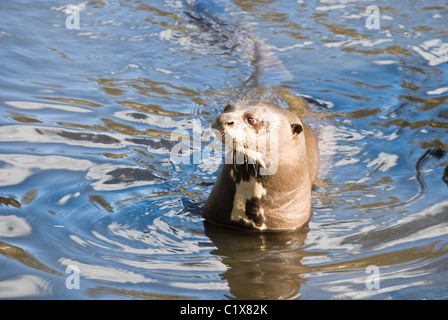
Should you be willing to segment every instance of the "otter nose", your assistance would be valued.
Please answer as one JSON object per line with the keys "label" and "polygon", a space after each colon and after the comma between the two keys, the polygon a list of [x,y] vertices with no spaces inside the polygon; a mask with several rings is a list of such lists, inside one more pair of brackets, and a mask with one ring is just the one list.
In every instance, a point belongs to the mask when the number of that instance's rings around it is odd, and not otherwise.
{"label": "otter nose", "polygon": [[225,128],[231,127],[234,126],[235,123],[234,120],[231,115],[227,114],[222,114],[220,117],[221,122]]}
{"label": "otter nose", "polygon": [[225,121],[225,126],[228,127],[232,127],[234,125],[234,121],[232,120],[227,120],[229,121]]}

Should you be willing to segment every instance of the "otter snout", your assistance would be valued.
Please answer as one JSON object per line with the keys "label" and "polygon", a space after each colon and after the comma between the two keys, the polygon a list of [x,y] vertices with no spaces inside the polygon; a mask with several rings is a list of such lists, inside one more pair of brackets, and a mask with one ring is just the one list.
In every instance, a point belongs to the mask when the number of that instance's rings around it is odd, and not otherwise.
{"label": "otter snout", "polygon": [[227,120],[229,121],[225,121],[225,124],[224,122],[225,127],[232,127],[234,125],[234,121],[232,120]]}
{"label": "otter snout", "polygon": [[[235,122],[234,116],[228,113],[223,113],[214,120],[214,123],[218,124],[219,128],[222,129],[226,129],[226,128],[234,126]],[[213,128],[213,123],[212,126]]]}
{"label": "otter snout", "polygon": [[225,133],[227,129],[234,127],[236,123],[234,118],[233,116],[229,114],[223,113],[215,119],[213,121],[211,125],[212,129],[218,130],[219,132],[219,136],[216,132],[217,137],[222,139],[222,142],[225,143]]}

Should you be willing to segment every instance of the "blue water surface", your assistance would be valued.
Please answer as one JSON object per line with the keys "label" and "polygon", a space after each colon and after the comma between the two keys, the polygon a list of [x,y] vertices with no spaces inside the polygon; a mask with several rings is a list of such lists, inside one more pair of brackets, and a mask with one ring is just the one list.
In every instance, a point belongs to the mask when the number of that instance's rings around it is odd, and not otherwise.
{"label": "blue water surface", "polygon": [[[125,1],[101,0],[84,2],[6,0],[0,1],[0,248],[0,299],[448,299],[448,272],[448,8],[445,0],[415,1],[377,1],[378,12],[366,10],[371,1],[349,1],[223,0],[210,2],[180,1]],[[296,232],[281,234],[256,234],[205,225],[200,212],[218,173],[220,162],[210,151],[212,139],[205,134],[226,103],[249,95],[270,100],[288,108],[284,92],[309,98],[312,112],[304,118],[318,137],[321,162],[319,177],[313,196],[313,215],[308,226]],[[292,77],[261,63],[264,88],[254,88],[253,38],[263,44],[267,54],[280,62]],[[186,162],[174,162],[171,151],[182,140],[193,151]],[[379,23],[368,28],[373,16]]]}

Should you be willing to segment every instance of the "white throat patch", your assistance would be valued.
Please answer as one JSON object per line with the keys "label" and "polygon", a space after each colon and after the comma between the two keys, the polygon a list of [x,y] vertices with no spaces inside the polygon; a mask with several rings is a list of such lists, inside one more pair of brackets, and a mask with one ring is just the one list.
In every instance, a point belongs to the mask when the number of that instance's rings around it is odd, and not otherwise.
{"label": "white throat patch", "polygon": [[[234,198],[232,211],[231,214],[231,220],[237,222],[243,221],[249,225],[253,226],[255,228],[263,230],[265,227],[264,223],[261,227],[254,224],[256,223],[247,217],[246,212],[246,206],[247,200],[250,200],[254,198],[261,199],[266,193],[266,189],[264,189],[261,183],[254,181],[242,181],[236,185],[236,190]],[[257,214],[264,215],[263,208]]]}

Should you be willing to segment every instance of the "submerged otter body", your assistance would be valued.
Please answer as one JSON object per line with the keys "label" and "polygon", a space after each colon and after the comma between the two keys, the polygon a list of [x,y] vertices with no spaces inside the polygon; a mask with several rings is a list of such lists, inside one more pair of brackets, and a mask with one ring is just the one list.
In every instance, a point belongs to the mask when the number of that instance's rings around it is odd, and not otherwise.
{"label": "submerged otter body", "polygon": [[297,229],[308,221],[311,213],[311,196],[312,186],[318,172],[318,152],[315,138],[298,116],[287,110],[265,102],[247,100],[228,105],[220,116],[214,120],[212,127],[220,132],[228,150],[222,170],[203,209],[203,217],[212,223],[240,228],[264,231],[284,231]]}

